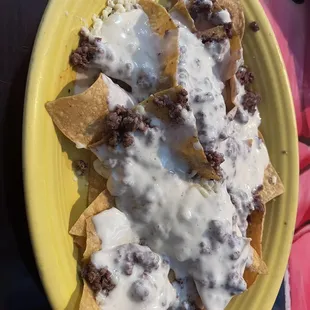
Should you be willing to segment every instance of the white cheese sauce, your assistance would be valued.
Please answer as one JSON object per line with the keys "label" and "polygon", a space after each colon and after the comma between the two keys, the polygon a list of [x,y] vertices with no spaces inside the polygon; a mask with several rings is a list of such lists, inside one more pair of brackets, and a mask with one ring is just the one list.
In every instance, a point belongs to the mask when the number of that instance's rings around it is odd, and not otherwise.
{"label": "white cheese sauce", "polygon": [[[117,208],[102,212],[93,218],[96,230],[102,242],[102,250],[92,255],[92,262],[98,269],[107,267],[112,273],[116,286],[107,297],[102,291],[97,296],[97,301],[101,309],[178,309],[181,305],[185,309],[190,309],[189,298],[196,299],[198,293],[207,310],[223,310],[233,295],[246,291],[246,284],[242,278],[245,267],[251,264],[252,256],[250,240],[246,238],[247,217],[253,209],[253,191],[263,183],[264,170],[269,161],[267,149],[258,137],[258,127],[261,121],[258,110],[252,116],[242,108],[242,100],[246,91],[239,83],[235,102],[242,116],[236,117],[236,108],[227,116],[223,95],[225,71],[230,61],[230,42],[226,40],[205,45],[183,25],[181,17],[174,13],[173,17],[178,26],[178,34],[180,54],[178,63],[177,82],[188,91],[190,111],[183,110],[184,125],[167,125],[151,115],[151,125],[144,133],[138,132],[133,133],[134,143],[126,148],[120,145],[113,149],[104,144],[91,149],[99,159],[94,162],[94,169],[107,180],[107,189],[115,197]],[[103,77],[109,90],[108,101],[110,112],[117,103],[131,109],[138,101],[149,96],[156,87],[160,74],[160,61],[157,54],[162,48],[163,42],[152,32],[146,15],[141,9],[109,16],[105,21],[97,20],[88,37],[101,37],[100,51],[92,66],[112,77],[123,81],[132,87],[132,97],[107,77]],[[218,182],[199,179],[190,169],[187,163],[175,150],[183,140],[198,134],[199,141],[192,148],[216,151],[223,154],[225,161],[221,164],[223,179]],[[144,257],[152,257],[158,266],[147,272],[145,263],[138,263],[132,258],[137,251]],[[214,18],[220,23],[231,21],[228,12],[223,9]],[[170,266],[174,271],[178,281],[171,285],[167,279]],[[139,106],[138,113],[145,114],[144,109]],[[131,244],[139,242],[145,246]]]}
{"label": "white cheese sauce", "polygon": [[[228,283],[233,269],[241,280],[248,256],[242,253],[249,253],[248,240],[239,235],[234,222],[237,216],[235,209],[227,192],[225,183],[214,183],[213,191],[207,191],[187,174],[188,168],[172,150],[162,150],[169,147],[165,143],[165,132],[159,128],[147,130],[145,134],[138,133],[134,135],[134,144],[126,149],[119,147],[113,150],[105,146],[93,148],[94,153],[102,160],[114,159],[116,163],[108,180],[107,187],[111,194],[116,197],[116,207],[126,214],[132,223],[132,227],[143,243],[148,245],[154,252],[168,256],[171,260],[171,268],[182,277],[193,277],[194,281],[199,284],[202,300],[205,294],[220,294],[225,302],[228,303],[231,290],[244,291],[244,282],[236,282],[232,289]],[[222,290],[226,290],[227,295],[223,296]],[[203,263],[206,259],[209,264]]]}
{"label": "white cheese sauce", "polygon": [[[238,108],[238,119],[235,115],[236,109],[226,117],[226,108],[222,92],[224,87],[223,78],[230,60],[230,45],[228,39],[221,42],[212,42],[204,46],[200,41],[186,26],[181,24],[182,20],[177,20],[179,27],[179,35],[180,53],[178,67],[178,83],[184,87],[189,93],[189,103],[196,119],[199,140],[206,151],[214,150],[224,155],[225,160],[221,166],[225,183],[230,193],[238,214],[238,227],[244,237],[246,235],[247,217],[253,209],[253,191],[263,183],[264,170],[268,164],[269,160],[267,149],[258,137],[258,127],[261,121],[258,110],[252,115],[243,109],[241,104],[246,91],[236,78],[236,94],[235,103]],[[214,14],[224,20],[230,16],[228,12],[224,10]],[[241,56],[240,65],[244,62]],[[178,15],[172,16],[177,19]]]}
{"label": "white cheese sauce", "polygon": [[176,291],[168,280],[169,264],[161,256],[151,251],[148,247],[135,244],[126,244],[108,249],[104,249],[97,252],[92,255],[91,260],[93,264],[97,269],[106,268],[111,272],[113,284],[115,284],[115,288],[107,294],[102,291],[96,294],[96,300],[101,310],[165,310],[176,303]]}
{"label": "white cheese sauce", "polygon": [[212,14],[211,21],[213,25],[221,25],[231,23],[231,19],[230,14],[227,10],[228,9],[224,9]]}
{"label": "white cheese sauce", "polygon": [[126,215],[115,208],[112,208],[93,216],[92,220],[94,224],[97,234],[101,241],[101,248],[106,249],[116,246],[139,241],[138,237],[131,228],[131,224]]}
{"label": "white cheese sauce", "polygon": [[199,39],[184,26],[180,26],[179,31],[179,35],[180,53],[178,67],[178,83],[188,91],[189,95],[189,103],[196,119],[199,139],[205,149],[209,148],[216,141],[226,125],[226,111],[224,99],[222,95],[224,84],[221,80],[223,66],[229,56],[229,43],[228,39],[224,44],[211,43],[210,47],[206,48]]}
{"label": "white cheese sauce", "polygon": [[149,96],[155,90],[159,80],[160,72],[160,66],[159,55],[162,49],[160,38],[151,29],[147,15],[140,8],[132,11],[123,13],[115,13],[111,15],[103,21],[100,19],[96,19],[93,29],[88,34],[90,38],[101,38],[101,41],[97,43],[100,50],[92,63],[92,66],[99,68],[102,72],[111,77],[121,80],[131,86],[133,96],[139,101],[141,101]]}

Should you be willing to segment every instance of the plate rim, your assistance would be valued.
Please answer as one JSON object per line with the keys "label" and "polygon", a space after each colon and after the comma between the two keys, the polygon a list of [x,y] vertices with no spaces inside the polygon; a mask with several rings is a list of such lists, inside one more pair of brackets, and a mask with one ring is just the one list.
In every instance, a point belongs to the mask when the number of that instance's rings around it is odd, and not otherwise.
{"label": "plate rim", "polygon": [[[55,0],[50,0],[48,3],[43,15],[37,33],[35,41],[29,66],[25,95],[23,126],[23,137],[22,141],[23,159],[23,172],[26,210],[33,250],[40,277],[47,296],[52,306],[57,304],[57,297],[53,290],[53,285],[49,283],[48,276],[43,267],[41,243],[39,237],[36,233],[36,227],[37,223],[33,216],[33,212],[39,207],[35,205],[34,197],[36,192],[40,188],[34,180],[35,175],[30,167],[30,163],[34,154],[34,148],[35,126],[33,120],[38,103],[38,85],[37,81],[40,76],[40,63],[45,62],[40,55],[42,50],[44,50],[44,37],[50,30],[50,22],[53,18],[53,14],[58,11],[63,4]],[[286,69],[278,43],[269,21],[261,4],[258,0],[252,0],[250,5],[258,11],[257,15],[261,16],[262,22],[265,29],[266,26],[270,36],[266,39],[276,48],[277,60],[281,63],[284,73],[281,80],[284,84],[283,86],[287,93],[286,95],[287,99],[290,103],[288,107],[289,109],[291,127],[295,130],[291,134],[291,140],[295,140],[294,154],[290,154],[290,166],[295,173],[292,177],[296,181],[294,187],[290,189],[292,193],[295,209],[291,208],[295,219],[290,222],[290,230],[291,234],[290,245],[292,240],[295,223],[298,204],[298,189],[299,171],[298,167],[299,163],[298,158],[298,141],[296,119],[291,89]],[[286,268],[290,250],[286,252],[285,257],[279,265],[279,269],[283,270],[283,276]]]}

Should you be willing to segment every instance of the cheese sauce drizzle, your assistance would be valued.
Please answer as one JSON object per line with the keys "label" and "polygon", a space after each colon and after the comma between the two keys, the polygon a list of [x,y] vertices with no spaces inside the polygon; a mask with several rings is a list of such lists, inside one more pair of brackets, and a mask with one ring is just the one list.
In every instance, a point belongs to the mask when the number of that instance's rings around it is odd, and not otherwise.
{"label": "cheese sauce drizzle", "polygon": [[[230,44],[228,39],[204,45],[182,22],[177,15],[172,15],[178,27],[179,48],[180,54],[178,63],[177,82],[188,91],[190,110],[183,113],[185,126],[173,126],[165,124],[151,115],[147,115],[141,106],[137,111],[151,119],[152,126],[143,132],[133,133],[134,143],[126,148],[120,145],[113,149],[105,144],[91,148],[98,158],[94,164],[95,171],[107,179],[107,188],[115,198],[117,207],[94,216],[93,221],[98,235],[102,242],[102,250],[92,255],[92,263],[98,268],[108,268],[112,275],[115,287],[108,295],[102,291],[97,294],[97,302],[101,309],[196,309],[200,298],[207,310],[220,310],[225,308],[232,296],[247,290],[243,276],[244,269],[252,263],[250,240],[246,238],[247,217],[254,208],[253,193],[263,182],[264,170],[269,161],[267,149],[258,137],[260,118],[258,110],[252,115],[243,109],[242,101],[246,92],[243,86],[238,83],[238,92],[235,102],[236,108],[227,115],[223,95],[225,70],[230,62]],[[117,104],[131,108],[154,92],[160,75],[160,63],[158,55],[163,49],[163,42],[151,31],[146,14],[140,8],[129,12],[112,14],[103,21],[96,18],[94,28],[88,32],[90,39],[101,37],[100,50],[92,63],[93,69],[102,71],[109,77],[121,80],[132,88],[131,96],[107,77],[103,77],[109,89],[109,108],[112,112]],[[193,173],[185,160],[175,151],[175,145],[186,132],[190,136],[197,131],[199,140],[205,152],[213,151],[223,154],[225,160],[221,165],[223,177],[219,182],[203,180]],[[230,21],[229,13],[225,9],[216,16],[220,21]],[[168,279],[169,268],[173,269],[177,280],[171,285]]]}

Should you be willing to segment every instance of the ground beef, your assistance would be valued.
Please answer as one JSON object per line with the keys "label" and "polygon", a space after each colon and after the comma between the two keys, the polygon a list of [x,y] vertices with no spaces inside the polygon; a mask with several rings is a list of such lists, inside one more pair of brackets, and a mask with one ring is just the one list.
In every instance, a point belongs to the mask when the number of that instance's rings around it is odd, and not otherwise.
{"label": "ground beef", "polygon": [[136,111],[125,108],[121,106],[117,105],[115,110],[110,112],[106,117],[106,122],[105,124],[106,128],[105,133],[107,136],[107,144],[112,147],[116,147],[120,143],[122,143],[124,147],[128,147],[133,144],[134,140],[132,135],[130,134],[138,130],[141,131],[145,131],[149,126],[149,120],[145,117],[137,113]]}
{"label": "ground beef", "polygon": [[236,74],[236,76],[239,81],[241,85],[246,85],[251,84],[254,80],[254,75],[251,71],[250,72],[246,66],[240,66]]}
{"label": "ground beef", "polygon": [[232,23],[230,22],[231,23],[227,23],[223,24],[224,28],[225,31],[228,38],[231,39],[233,36],[233,32]]}
{"label": "ground beef", "polygon": [[245,95],[243,97],[242,104],[243,108],[247,111],[252,115],[255,113],[257,105],[260,103],[261,99],[260,95],[250,91],[247,91]]}
{"label": "ground beef", "polygon": [[182,116],[182,110],[185,109],[188,111],[190,110],[188,102],[188,94],[186,90],[185,89],[181,89],[176,95],[176,101],[172,100],[172,98],[167,95],[159,96],[154,98],[154,102],[157,106],[162,107],[166,107],[168,110],[168,112],[170,119],[177,123],[182,123],[184,120]]}
{"label": "ground beef", "polygon": [[245,124],[247,123],[249,119],[248,115],[239,108],[237,108],[237,110],[235,114],[234,119],[235,121],[241,124]]}
{"label": "ground beef", "polygon": [[256,190],[252,192],[254,208],[259,211],[264,212],[265,208],[263,203],[262,200],[260,193],[263,189],[263,185],[259,185]]}
{"label": "ground beef", "polygon": [[214,170],[217,174],[221,174],[220,171],[221,173],[220,164],[224,162],[224,158],[222,154],[215,151],[207,151],[205,154],[208,161],[211,165]]}
{"label": "ground beef", "polygon": [[132,274],[134,266],[138,265],[144,269],[144,273],[150,273],[154,270],[158,269],[159,267],[160,257],[156,254],[150,251],[142,252],[143,251],[139,251],[135,250],[137,251],[128,252],[125,257],[126,262],[123,266],[123,271],[126,275],[130,276]]}
{"label": "ground beef", "polygon": [[200,31],[202,32],[197,32],[197,35],[196,33],[197,38],[201,40],[203,44],[208,44],[213,42],[217,42],[217,43],[221,42],[225,39],[227,38],[227,34],[225,34],[221,36],[219,36],[217,32],[213,31],[215,32],[205,31]]}
{"label": "ground beef", "polygon": [[81,160],[77,160],[73,162],[72,165],[74,171],[77,176],[82,176],[86,174],[88,169],[88,165],[85,161]]}
{"label": "ground beef", "polygon": [[199,17],[197,16],[202,16],[207,19],[208,19],[211,12],[212,7],[209,4],[202,0],[194,0],[191,4],[189,8],[189,12],[192,18],[195,20]]}
{"label": "ground beef", "polygon": [[81,31],[79,35],[80,35],[80,39],[78,48],[72,52],[70,56],[69,61],[72,67],[75,67],[85,69],[87,68],[87,66],[93,59],[95,55],[98,51],[99,50],[97,46],[96,41],[100,40],[100,38],[98,38],[93,42],[92,43],[86,35],[85,35],[83,31]]}
{"label": "ground beef", "polygon": [[232,296],[239,294],[246,290],[246,284],[244,280],[241,275],[239,275],[236,271],[232,271],[227,277],[226,287],[225,287],[231,295]]}
{"label": "ground beef", "polygon": [[256,32],[260,30],[260,28],[257,22],[255,21],[251,22],[249,25],[250,29],[254,32]]}
{"label": "ground beef", "polygon": [[84,266],[82,270],[82,276],[87,282],[94,293],[97,293],[102,290],[106,295],[108,295],[110,291],[114,289],[115,285],[112,281],[112,275],[110,271],[106,268],[96,269],[94,265],[91,262]]}
{"label": "ground beef", "polygon": [[151,75],[143,70],[140,70],[139,74],[138,72],[137,80],[136,82],[139,87],[139,88],[149,90],[147,89],[151,89],[156,82],[156,78]]}

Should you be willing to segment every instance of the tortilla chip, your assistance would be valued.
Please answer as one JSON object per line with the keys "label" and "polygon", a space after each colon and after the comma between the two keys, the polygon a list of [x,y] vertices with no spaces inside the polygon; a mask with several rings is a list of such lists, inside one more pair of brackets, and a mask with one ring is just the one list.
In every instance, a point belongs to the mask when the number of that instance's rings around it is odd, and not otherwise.
{"label": "tortilla chip", "polygon": [[142,102],[140,104],[144,107],[145,111],[152,114],[158,118],[166,123],[170,123],[170,120],[167,107],[159,107],[158,105],[154,104],[154,98],[166,95],[174,100],[176,99],[176,94],[183,89],[182,88],[181,86],[175,86],[177,87],[170,88],[166,90],[158,92],[155,94],[151,96]]}
{"label": "tortilla chip", "polygon": [[164,7],[157,3],[149,0],[140,0],[139,3],[144,11],[148,16],[150,25],[153,31],[161,37],[162,37],[164,41],[163,43],[164,49],[160,56],[160,63],[162,64],[161,73],[160,77],[159,82],[158,90],[166,89],[177,85],[176,77],[178,60],[179,55],[178,36],[178,30],[170,15],[168,13]]}
{"label": "tortilla chip", "polygon": [[278,174],[275,169],[270,162],[269,164],[265,170],[264,177],[263,185],[263,189],[260,194],[263,202],[265,204],[280,195],[284,193],[284,186]]}
{"label": "tortilla chip", "polygon": [[238,83],[236,75],[235,75],[231,77],[229,81],[230,85],[231,95],[231,101],[235,106],[235,100],[238,94]]}
{"label": "tortilla chip", "polygon": [[247,237],[251,239],[250,245],[253,249],[253,263],[250,267],[245,270],[244,274],[244,278],[247,284],[248,289],[256,281],[258,274],[267,274],[268,270],[266,265],[263,261],[262,254],[262,245],[263,229],[265,214],[265,207],[261,210],[255,210],[249,215],[247,220],[248,222]]}
{"label": "tortilla chip", "polygon": [[69,232],[71,236],[75,236],[82,237],[86,238],[87,234],[86,233],[86,220],[99,213],[104,210],[111,208],[115,206],[115,203],[113,197],[109,194],[108,190],[104,190],[91,204],[91,205],[86,208],[77,221],[72,227]]}
{"label": "tortilla chip", "polygon": [[262,243],[263,229],[265,214],[265,207],[264,210],[254,210],[248,217],[247,222],[248,220],[247,237],[252,239],[251,240],[251,245],[255,250],[261,259],[262,257]]}
{"label": "tortilla chip", "polygon": [[223,9],[227,9],[230,14],[232,22],[233,30],[234,34],[238,35],[242,40],[244,34],[245,28],[245,19],[242,5],[240,0],[217,0],[217,4]]}
{"label": "tortilla chip", "polygon": [[162,65],[158,89],[163,90],[177,85],[177,71],[179,55],[178,31],[179,30],[172,30],[174,31],[169,31],[165,37],[164,42],[165,48],[160,57],[160,61]]}
{"label": "tortilla chip", "polygon": [[263,261],[259,256],[257,252],[253,249],[253,257],[252,264],[250,267],[246,268],[244,272],[243,277],[247,284],[247,288],[248,288],[254,283],[257,278],[258,275],[264,275],[268,274],[268,269],[266,265]]}
{"label": "tortilla chip", "polygon": [[56,126],[62,131],[62,133],[79,146],[86,148],[89,143],[92,143],[100,139],[103,133],[103,126],[104,118],[108,112],[108,102],[107,104],[108,89],[102,78],[101,73],[97,80],[91,87],[81,94],[57,99],[57,100],[46,103],[46,108]]}
{"label": "tortilla chip", "polygon": [[159,36],[164,37],[167,31],[177,29],[177,28],[171,17],[168,13],[164,7],[157,3],[150,0],[139,0],[139,4],[147,15],[148,15],[150,25],[153,31],[159,35]]}
{"label": "tortilla chip", "polygon": [[[83,261],[85,262],[89,261],[91,255],[101,249],[101,241],[96,232],[92,219],[93,216],[101,212],[115,206],[114,201],[111,196],[107,190],[104,190],[94,201],[83,213],[75,225],[78,228],[73,231],[81,234],[81,230],[85,234],[86,244],[85,250],[83,254]],[[92,291],[89,287],[86,281],[83,278],[83,291],[79,309],[82,310],[98,310],[99,308],[96,302],[94,295]],[[72,229],[71,229],[69,234],[73,234]],[[76,224],[79,222],[78,226]]]}
{"label": "tortilla chip", "polygon": [[[231,94],[230,81],[226,81],[225,84],[225,86],[222,93],[225,103],[226,107],[226,113],[230,112],[236,106],[233,103],[231,99]],[[228,114],[227,115],[228,117]]]}
{"label": "tortilla chip", "polygon": [[169,12],[172,16],[175,13],[180,15],[182,18],[182,23],[189,29],[193,32],[196,32],[197,30],[195,26],[194,20],[192,18],[183,0],[179,0],[171,9]]}
{"label": "tortilla chip", "polygon": [[93,166],[93,162],[98,158],[92,153],[91,156],[89,172],[88,183],[89,183],[88,188],[88,205],[90,205],[98,196],[98,195],[106,189],[106,184],[107,180],[105,179],[100,175],[96,172]]}
{"label": "tortilla chip", "polygon": [[83,254],[83,261],[88,261],[93,253],[94,253],[100,250],[101,248],[101,241],[96,232],[95,227],[92,220],[92,216],[86,219],[86,248]]}
{"label": "tortilla chip", "polygon": [[256,272],[259,274],[265,275],[268,274],[268,269],[265,262],[260,258],[257,252],[253,249],[253,259],[252,264],[248,269],[252,272]]}
{"label": "tortilla chip", "polygon": [[[197,171],[200,176],[204,178],[209,179],[219,180],[220,178],[208,162],[208,161],[201,145],[198,139],[198,134],[197,131],[194,135],[186,137],[179,137],[184,139],[175,144],[175,149],[188,161],[190,166],[193,170]],[[157,93],[147,99],[140,104],[144,107],[146,111],[152,114],[166,123],[169,124],[171,123],[171,119],[169,117],[168,109],[165,107],[158,107],[154,102],[154,98],[165,95],[169,97],[175,101],[177,93],[183,88],[180,85]],[[176,126],[183,126],[180,124]]]}
{"label": "tortilla chip", "polygon": [[185,143],[180,144],[178,150],[188,162],[190,167],[194,170],[197,171],[200,176],[206,179],[220,180],[220,176],[216,174],[216,173],[209,163],[204,152],[202,147],[197,149],[198,148],[194,146],[196,145],[200,145],[200,143],[198,139],[198,137],[194,136],[193,137],[185,141],[183,142]]}
{"label": "tortilla chip", "polygon": [[[263,189],[260,194],[263,202],[265,204],[267,203],[278,196],[284,193],[284,186],[281,179],[275,169],[272,165],[270,162],[264,172]],[[260,131],[258,131],[258,137],[265,143],[264,137]]]}
{"label": "tortilla chip", "polygon": [[83,253],[85,251],[86,245],[86,237],[82,236],[71,236],[73,237],[73,241],[78,247],[82,249]]}
{"label": "tortilla chip", "polygon": [[96,302],[94,295],[92,291],[85,280],[83,280],[83,289],[82,296],[80,301],[79,310],[99,310],[99,307]]}
{"label": "tortilla chip", "polygon": [[241,59],[242,55],[242,49],[241,40],[239,36],[233,36],[230,40],[230,62],[229,62],[225,78],[226,81],[231,79],[236,73],[238,69],[239,61]]}

